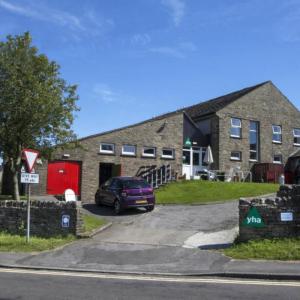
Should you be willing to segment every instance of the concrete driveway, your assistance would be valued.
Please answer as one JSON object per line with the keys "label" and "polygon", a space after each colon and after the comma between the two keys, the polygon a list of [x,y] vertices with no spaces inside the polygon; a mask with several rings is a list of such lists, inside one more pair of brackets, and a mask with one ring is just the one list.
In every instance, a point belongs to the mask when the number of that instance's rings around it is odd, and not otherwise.
{"label": "concrete driveway", "polygon": [[177,246],[182,246],[188,248],[217,248],[233,242],[238,230],[238,201],[231,201],[222,204],[206,205],[189,205],[185,206],[177,205],[166,205],[168,206],[157,205],[153,212],[147,213],[143,210],[136,209],[125,211],[121,216],[115,216],[112,209],[108,207],[97,207],[93,205],[84,206],[86,211],[100,217],[102,217],[114,223],[111,227],[100,234],[94,237],[95,241],[113,243],[139,244],[148,245]]}

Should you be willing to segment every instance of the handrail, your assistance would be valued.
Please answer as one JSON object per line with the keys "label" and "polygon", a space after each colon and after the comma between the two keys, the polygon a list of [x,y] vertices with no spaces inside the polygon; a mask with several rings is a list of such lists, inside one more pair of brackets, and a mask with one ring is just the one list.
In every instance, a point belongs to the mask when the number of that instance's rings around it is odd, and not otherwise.
{"label": "handrail", "polygon": [[153,188],[157,188],[162,185],[167,183],[172,180],[172,178],[171,165],[163,165],[158,168],[153,169],[149,170],[142,175],[140,176],[143,177],[152,187]]}

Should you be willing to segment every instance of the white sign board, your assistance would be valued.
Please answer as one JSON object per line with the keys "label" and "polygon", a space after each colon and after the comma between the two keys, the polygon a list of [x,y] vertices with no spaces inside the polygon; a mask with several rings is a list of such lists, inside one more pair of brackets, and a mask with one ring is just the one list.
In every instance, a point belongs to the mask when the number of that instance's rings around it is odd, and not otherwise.
{"label": "white sign board", "polygon": [[27,173],[21,173],[21,183],[39,183],[39,174]]}
{"label": "white sign board", "polygon": [[283,212],[280,214],[281,220],[282,221],[293,221],[293,213],[291,212]]}

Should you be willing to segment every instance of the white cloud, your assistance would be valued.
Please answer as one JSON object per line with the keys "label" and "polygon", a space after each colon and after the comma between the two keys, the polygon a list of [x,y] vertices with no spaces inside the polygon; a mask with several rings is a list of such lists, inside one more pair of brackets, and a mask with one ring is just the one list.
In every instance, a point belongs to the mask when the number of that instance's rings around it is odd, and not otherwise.
{"label": "white cloud", "polygon": [[184,50],[188,51],[193,52],[197,51],[197,47],[194,43],[190,42],[183,42],[178,46],[183,50]]}
{"label": "white cloud", "polygon": [[107,84],[103,83],[96,83],[93,88],[92,90],[94,98],[96,98],[106,103],[110,103],[115,102],[118,100],[118,94],[113,91]]}
{"label": "white cloud", "polygon": [[114,23],[112,19],[101,18],[101,16],[96,16],[92,10],[88,11],[84,11],[80,16],[77,16],[68,12],[55,9],[41,4],[41,2],[34,2],[28,1],[22,5],[18,4],[14,4],[9,1],[5,0],[0,0],[0,8],[4,9],[12,13],[20,15],[29,18],[45,22],[54,24],[57,26],[65,27],[69,29],[73,33],[72,37],[76,36],[75,40],[81,40],[78,34],[83,34],[87,36],[94,35],[92,36],[101,35],[114,27]]}
{"label": "white cloud", "polygon": [[185,3],[181,0],[162,0],[162,2],[161,3],[169,10],[173,20],[175,26],[179,26],[185,14],[185,7],[186,9]]}
{"label": "white cloud", "polygon": [[140,45],[144,46],[150,43],[151,42],[151,38],[149,34],[145,33],[146,34],[137,34],[133,35],[131,39],[131,43],[135,45]]}
{"label": "white cloud", "polygon": [[81,20],[77,17],[73,15],[66,12],[61,11],[43,7],[37,8],[36,6],[34,7],[29,4],[24,5],[24,6],[13,4],[7,1],[0,0],[0,7],[1,7],[13,13],[21,15],[27,17],[47,22],[51,22],[57,24],[61,26],[65,26],[69,27],[73,29],[85,30],[84,26],[82,25]]}
{"label": "white cloud", "polygon": [[186,57],[186,55],[180,50],[179,49],[165,46],[161,46],[163,47],[154,47],[149,49],[150,52],[163,54],[174,57],[175,58],[181,58],[181,59]]}
{"label": "white cloud", "polygon": [[173,47],[168,46],[154,47],[150,48],[149,51],[154,53],[158,53],[170,56],[175,58],[179,58],[182,59],[187,57],[188,53],[197,51],[197,48],[195,44],[191,42],[183,42],[178,45],[179,46]]}

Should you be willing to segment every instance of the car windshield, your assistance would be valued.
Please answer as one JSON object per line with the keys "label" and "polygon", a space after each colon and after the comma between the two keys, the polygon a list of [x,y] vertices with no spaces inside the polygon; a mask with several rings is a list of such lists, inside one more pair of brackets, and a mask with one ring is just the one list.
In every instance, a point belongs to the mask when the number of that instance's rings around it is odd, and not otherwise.
{"label": "car windshield", "polygon": [[123,184],[124,188],[132,189],[143,188],[148,188],[152,187],[145,181],[141,180],[125,180],[127,181],[123,181]]}

